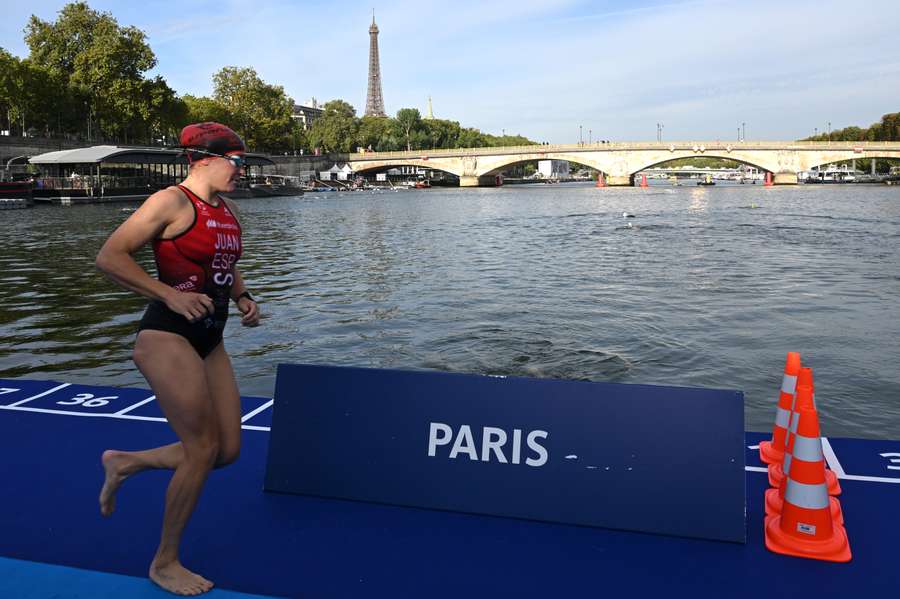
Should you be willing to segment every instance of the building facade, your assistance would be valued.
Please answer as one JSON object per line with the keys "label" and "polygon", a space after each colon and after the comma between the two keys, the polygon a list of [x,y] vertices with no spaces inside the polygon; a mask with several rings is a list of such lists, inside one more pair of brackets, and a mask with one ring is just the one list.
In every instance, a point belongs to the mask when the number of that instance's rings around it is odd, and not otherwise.
{"label": "building facade", "polygon": [[301,123],[302,128],[309,131],[313,122],[322,116],[324,110],[317,102],[315,97],[303,104],[295,104],[293,108],[292,117]]}

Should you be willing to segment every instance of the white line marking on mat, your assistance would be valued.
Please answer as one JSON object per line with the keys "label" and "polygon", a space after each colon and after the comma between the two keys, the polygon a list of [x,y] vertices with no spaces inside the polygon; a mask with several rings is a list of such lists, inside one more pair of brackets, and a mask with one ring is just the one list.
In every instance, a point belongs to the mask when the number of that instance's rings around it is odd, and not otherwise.
{"label": "white line marking on mat", "polygon": [[823,454],[831,470],[835,472],[835,475],[839,478],[845,478],[848,476],[845,472],[827,438],[822,436],[821,440],[822,444]]}
{"label": "white line marking on mat", "polygon": [[151,396],[137,403],[127,407],[114,414],[116,415],[122,415],[128,412],[154,400],[156,397],[155,395],[151,395]]}
{"label": "white line marking on mat", "polygon": [[853,480],[869,482],[879,482],[900,484],[900,478],[882,477],[844,474],[838,476],[843,480]]}
{"label": "white line marking on mat", "polygon": [[260,406],[242,417],[241,422],[245,422],[254,416],[272,406],[275,400],[269,400],[269,401]]}
{"label": "white line marking on mat", "polygon": [[71,385],[71,383],[64,383],[42,393],[24,399],[4,407],[15,407],[38,398],[48,395]]}
{"label": "white line marking on mat", "polygon": [[[0,410],[21,411],[60,415],[102,418],[108,418],[120,420],[131,420],[161,422],[167,422],[165,418],[161,417],[157,417],[130,415],[120,415],[113,413],[93,413],[69,411],[40,408],[4,406],[0,405]],[[256,426],[252,425],[243,425],[241,429],[269,432],[271,427]]]}

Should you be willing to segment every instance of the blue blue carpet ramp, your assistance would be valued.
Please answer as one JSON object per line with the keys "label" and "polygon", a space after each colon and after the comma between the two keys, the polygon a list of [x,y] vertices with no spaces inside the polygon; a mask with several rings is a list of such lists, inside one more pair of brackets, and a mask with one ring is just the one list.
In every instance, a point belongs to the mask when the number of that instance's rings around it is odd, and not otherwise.
{"label": "blue blue carpet ramp", "polygon": [[[846,565],[786,557],[766,551],[763,536],[763,493],[768,484],[755,447],[767,434],[747,433],[748,543],[744,545],[319,498],[262,492],[271,416],[271,400],[247,397],[244,403],[243,451],[238,463],[212,474],[184,537],[183,562],[217,584],[210,597],[239,597],[227,591],[271,596],[325,598],[388,597],[399,598],[635,596],[824,597],[900,597],[900,576],[896,558],[900,527],[896,512],[900,497],[900,441],[829,439],[824,443],[830,466],[841,476],[843,509],[854,559]],[[146,579],[146,571],[157,544],[168,472],[146,472],[127,481],[119,492],[116,513],[108,519],[99,515],[97,496],[104,476],[98,459],[105,448],[142,449],[176,441],[148,390],[90,387],[54,381],[0,380],[0,557],[0,597],[169,597]]]}

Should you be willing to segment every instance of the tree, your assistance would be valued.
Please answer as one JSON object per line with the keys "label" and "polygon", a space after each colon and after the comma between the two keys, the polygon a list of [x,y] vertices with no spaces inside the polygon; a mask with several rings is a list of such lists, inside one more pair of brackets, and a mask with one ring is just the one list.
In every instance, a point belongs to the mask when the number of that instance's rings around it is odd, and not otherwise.
{"label": "tree", "polygon": [[49,116],[59,95],[56,84],[48,71],[37,66],[27,59],[21,60],[0,48],[0,107],[7,123],[7,128],[12,131],[18,128],[21,134],[25,135],[31,129],[45,129],[46,134],[49,121]]}
{"label": "tree", "polygon": [[56,22],[46,22],[32,15],[25,29],[25,40],[30,50],[30,59],[34,65],[48,70],[52,76],[72,94],[83,98],[88,105],[81,110],[88,113],[88,119],[97,119],[102,129],[108,133],[134,134],[140,120],[146,118],[152,109],[141,97],[144,82],[143,74],[156,65],[155,55],[147,43],[145,33],[134,27],[120,27],[110,13],[93,11],[85,2],[73,2],[60,9]]}
{"label": "tree", "polygon": [[457,147],[457,143],[461,132],[461,128],[458,122],[440,119],[430,119],[423,121],[423,125],[428,137],[429,141],[428,147],[437,148],[452,148]]}
{"label": "tree", "polygon": [[457,142],[457,147],[465,148],[470,147],[483,147],[487,145],[485,142],[484,136],[479,130],[472,128],[463,128],[460,132]]}
{"label": "tree", "polygon": [[225,67],[213,76],[214,92],[213,98],[223,106],[231,116],[232,125],[249,146],[260,149],[278,150],[291,146],[291,132],[294,125],[292,116],[293,108],[293,100],[286,95],[282,87],[264,83],[253,68]]}
{"label": "tree", "polygon": [[422,120],[419,111],[413,108],[403,108],[397,112],[395,121],[397,126],[405,138],[406,142],[406,149],[411,151],[412,147],[413,132],[418,132],[421,127]]}
{"label": "tree", "polygon": [[182,98],[187,110],[187,114],[181,126],[191,123],[204,122],[212,121],[221,123],[233,128],[237,127],[229,110],[221,103],[214,99],[202,96],[198,97],[190,95],[185,95]]}
{"label": "tree", "polygon": [[313,124],[309,132],[309,142],[313,148],[318,148],[327,152],[350,152],[354,149],[353,145],[358,136],[358,121],[354,108],[348,103],[342,100],[333,100],[323,105],[323,114]]}
{"label": "tree", "polygon": [[375,151],[391,151],[397,149],[397,142],[392,133],[391,120],[383,117],[369,116],[364,116],[359,120],[358,135],[358,146],[366,149],[370,148]]}

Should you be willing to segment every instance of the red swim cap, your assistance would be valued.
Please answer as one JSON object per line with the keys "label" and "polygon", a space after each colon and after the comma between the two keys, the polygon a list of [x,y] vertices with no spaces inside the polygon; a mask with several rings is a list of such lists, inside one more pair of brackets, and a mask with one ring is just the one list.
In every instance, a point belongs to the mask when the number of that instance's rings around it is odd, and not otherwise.
{"label": "red swim cap", "polygon": [[180,146],[188,151],[188,156],[192,161],[202,159],[205,155],[201,153],[192,154],[189,150],[196,149],[220,155],[225,155],[232,152],[246,152],[246,147],[240,136],[227,126],[214,122],[205,122],[188,125],[182,129],[180,137]]}

